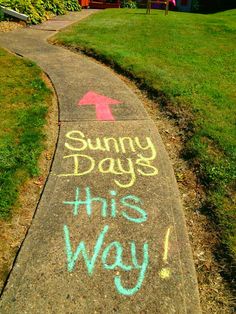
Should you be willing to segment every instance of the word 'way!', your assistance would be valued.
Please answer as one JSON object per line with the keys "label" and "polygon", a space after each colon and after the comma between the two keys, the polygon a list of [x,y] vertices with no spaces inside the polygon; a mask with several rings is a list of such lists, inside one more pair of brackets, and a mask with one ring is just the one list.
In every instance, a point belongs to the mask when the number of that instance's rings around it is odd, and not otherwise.
{"label": "word 'way!'", "polygon": [[[131,287],[127,287],[127,283],[118,271],[114,277],[114,284],[118,293],[127,296],[131,296],[138,292],[144,281],[149,263],[149,244],[145,241],[142,245],[142,250],[136,248],[140,247],[140,243],[136,244],[134,240],[129,241],[129,246],[130,258],[129,262],[124,262],[124,248],[122,243],[114,240],[114,235],[112,235],[112,228],[107,224],[103,225],[101,232],[99,232],[93,245],[93,252],[90,254],[85,242],[80,240],[79,244],[74,243],[75,239],[74,228],[71,229],[67,224],[64,224],[63,229],[68,272],[76,271],[76,264],[82,262],[78,260],[82,257],[86,266],[88,275],[92,276],[96,270],[96,264],[100,258],[103,270],[120,270],[126,272],[134,272],[132,276],[137,276]],[[143,207],[143,203],[141,199],[134,195],[127,195],[123,197],[117,197],[117,192],[113,190],[109,192],[108,198],[93,196],[90,187],[86,187],[84,191],[77,187],[75,191],[75,196],[73,200],[67,200],[62,203],[71,207],[73,216],[77,218],[84,211],[90,219],[95,211],[99,211],[100,215],[103,219],[111,217],[115,219],[121,217],[125,219],[127,223],[133,223],[137,224],[146,223],[148,216],[146,211]],[[169,248],[170,227],[166,234],[164,246],[164,251],[163,262],[167,265],[167,260]],[[163,279],[169,278],[170,274],[170,269],[166,267],[161,270],[159,275]],[[109,236],[113,241],[109,243]]]}
{"label": "word 'way!'", "polygon": [[[91,139],[90,138],[86,138],[83,132],[74,130],[67,133],[65,145],[70,154],[64,156],[63,159],[69,161],[65,168],[68,168],[72,170],[71,172],[59,174],[60,177],[77,176],[83,176],[97,171],[103,174],[110,174],[114,176],[114,181],[116,185],[122,188],[128,188],[134,185],[138,175],[145,176],[154,176],[158,174],[158,169],[153,164],[156,158],[157,154],[155,147],[150,137],[145,137],[141,139],[138,137],[130,138],[132,137],[107,137]],[[99,157],[99,155],[104,155],[104,153],[108,155],[104,158]],[[94,151],[101,152],[95,155]]]}

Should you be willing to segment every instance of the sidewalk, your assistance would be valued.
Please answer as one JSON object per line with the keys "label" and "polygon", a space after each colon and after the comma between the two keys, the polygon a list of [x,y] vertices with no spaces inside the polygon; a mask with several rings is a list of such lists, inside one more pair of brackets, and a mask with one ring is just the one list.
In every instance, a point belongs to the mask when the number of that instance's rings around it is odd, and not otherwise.
{"label": "sidewalk", "polygon": [[59,99],[60,123],[59,140],[51,172],[31,227],[14,266],[3,294],[0,309],[1,313],[136,313],[201,313],[195,272],[182,209],[173,170],[157,129],[147,114],[141,102],[125,83],[118,78],[111,70],[92,61],[87,57],[47,43],[47,39],[57,31],[97,11],[89,10],[58,17],[41,25],[0,35],[0,45],[34,61],[49,75],[55,87]]}

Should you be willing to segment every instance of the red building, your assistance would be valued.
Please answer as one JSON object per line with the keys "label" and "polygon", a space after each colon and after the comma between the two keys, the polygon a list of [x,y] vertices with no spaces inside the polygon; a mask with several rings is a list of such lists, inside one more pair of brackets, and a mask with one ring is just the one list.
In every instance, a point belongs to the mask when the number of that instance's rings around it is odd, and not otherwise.
{"label": "red building", "polygon": [[98,9],[113,8],[120,8],[120,0],[79,0],[79,2],[82,7]]}

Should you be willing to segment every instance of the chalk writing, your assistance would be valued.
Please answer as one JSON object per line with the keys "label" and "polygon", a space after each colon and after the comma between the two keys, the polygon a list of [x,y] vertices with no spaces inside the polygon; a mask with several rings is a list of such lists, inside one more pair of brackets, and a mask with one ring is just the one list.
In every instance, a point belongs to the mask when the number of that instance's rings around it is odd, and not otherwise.
{"label": "chalk writing", "polygon": [[[168,259],[169,244],[169,240],[171,227],[169,227],[166,233],[164,244],[164,251],[163,260],[166,264]],[[159,274],[162,279],[166,279],[170,277],[170,274],[171,272],[169,268],[162,268]]]}
{"label": "chalk writing", "polygon": [[109,105],[114,105],[121,104],[121,102],[117,100],[101,95],[98,94],[92,91],[90,91],[84,95],[82,99],[78,102],[78,106],[85,105],[95,105],[96,111],[96,116],[97,120],[104,121],[113,121],[115,120],[113,116]]}
{"label": "chalk writing", "polygon": [[[157,153],[154,145],[149,137],[147,137],[141,140],[139,137],[120,137],[116,138],[110,137],[96,138],[93,140],[89,138],[86,139],[84,134],[80,131],[71,131],[66,134],[67,141],[65,143],[65,147],[74,154],[68,154],[62,158],[71,160],[72,168],[73,172],[59,174],[59,176],[82,176],[97,171],[104,174],[110,174],[114,176],[114,181],[116,185],[122,188],[127,188],[133,186],[137,179],[137,175],[146,176],[154,176],[158,174],[158,169],[151,163],[156,159]],[[100,160],[89,155],[89,151],[96,151],[107,152],[115,154],[115,159],[114,157],[107,157]],[[123,155],[127,153],[134,153],[132,158],[124,157]],[[80,152],[88,151],[87,155],[80,153]],[[116,157],[119,153],[122,157]]]}
{"label": "chalk writing", "polygon": [[[109,216],[115,218],[117,218],[118,204],[122,209],[120,214],[126,219],[131,222],[140,223],[144,223],[147,219],[147,214],[145,210],[140,207],[142,203],[141,199],[134,195],[127,195],[123,197],[118,201],[117,198],[117,192],[113,190],[109,192],[111,198],[110,200],[105,198],[99,197],[93,197],[91,191],[90,187],[85,187],[85,197],[86,198],[82,199],[81,194],[81,190],[77,186],[75,193],[75,199],[72,201],[64,201],[63,203],[67,205],[73,205],[73,215],[77,216],[79,213],[80,206],[85,205],[87,215],[91,217],[93,210],[93,204],[100,204],[101,210],[101,216],[104,218]],[[127,208],[130,212],[131,211],[140,217],[136,217],[129,212],[127,212]]]}
{"label": "chalk writing", "polygon": [[[149,264],[149,246],[147,242],[142,243],[142,258],[137,256],[136,244],[135,241],[129,241],[130,249],[130,263],[124,263],[123,256],[124,248],[121,242],[117,241],[113,241],[109,243],[109,225],[107,224],[102,228],[95,241],[92,253],[87,250],[85,242],[80,239],[76,244],[70,242],[75,239],[75,235],[72,236],[68,225],[64,224],[63,229],[67,262],[67,268],[68,272],[72,272],[76,269],[76,265],[82,256],[89,276],[93,275],[96,269],[96,266],[99,260],[103,269],[107,271],[117,269],[126,272],[133,272],[138,273],[136,282],[133,287],[125,287],[123,283],[122,276],[119,272],[113,277],[115,287],[118,293],[127,296],[133,296],[142,287]],[[103,219],[112,218],[116,219],[122,217],[129,222],[138,224],[147,222],[147,213],[143,206],[143,202],[139,197],[130,194],[120,197],[116,190],[110,190],[105,197],[98,196],[93,194],[90,187],[81,188],[77,187],[75,190],[75,194],[72,200],[67,200],[62,203],[68,205],[72,208],[71,214],[77,218],[83,209],[88,217],[92,217],[96,207]],[[166,264],[168,260],[169,242],[171,226],[166,233],[164,241],[164,247],[163,262]],[[170,275],[170,268],[162,268],[159,274],[162,279],[167,279]],[[76,248],[73,251],[72,247]]]}
{"label": "chalk writing", "polygon": [[[60,177],[83,176],[90,174],[108,174],[114,182],[119,188],[128,188],[134,185],[139,175],[146,177],[158,175],[158,170],[155,164],[157,156],[157,152],[153,143],[150,137],[131,137],[127,136],[119,137],[102,137],[90,138],[78,129],[67,132],[64,146],[67,152],[63,157],[68,172],[59,174]],[[64,224],[63,230],[68,273],[76,270],[81,259],[83,260],[89,276],[93,276],[99,262],[104,271],[113,271],[116,269],[121,271],[113,275],[114,285],[118,293],[127,296],[131,296],[137,293],[142,286],[147,272],[150,260],[149,253],[149,244],[145,241],[141,244],[142,250],[137,250],[137,243],[133,240],[128,241],[128,253],[130,253],[130,260],[124,259],[127,254],[125,243],[115,240],[110,228],[106,223],[99,232],[94,242],[92,251],[88,250],[88,244],[78,235],[77,241],[68,224]],[[67,199],[63,202],[64,206],[69,207],[71,214],[77,219],[85,214],[90,218],[99,215],[104,220],[108,218],[117,219],[123,219],[128,224],[142,224],[147,222],[148,217],[147,212],[143,206],[143,201],[138,196],[127,193],[123,193],[119,195],[117,190],[113,188],[102,195],[96,195],[88,185],[84,188],[76,187],[72,198]],[[163,263],[168,265],[168,260],[170,228],[168,228],[164,241]],[[163,279],[169,278],[171,273],[168,267],[164,267],[159,271],[159,276]],[[127,272],[132,274],[137,277],[130,285],[126,283],[124,276]],[[109,243],[109,237],[113,238]]]}
{"label": "chalk writing", "polygon": [[[114,283],[116,288],[119,293],[125,295],[130,296],[137,292],[140,288],[144,280],[146,271],[148,266],[149,259],[148,250],[148,244],[146,243],[143,244],[143,260],[141,265],[138,263],[136,253],[136,245],[134,241],[130,242],[131,248],[131,255],[132,265],[125,265],[122,260],[123,248],[122,244],[118,241],[114,241],[107,246],[103,251],[101,259],[102,264],[104,269],[108,270],[112,270],[116,268],[126,271],[131,271],[135,269],[140,271],[139,274],[136,285],[132,288],[125,288],[122,283],[121,275],[117,276],[114,276]],[[94,270],[97,259],[104,243],[104,239],[109,229],[109,225],[105,225],[103,229],[99,235],[95,244],[92,257],[90,259],[84,241],[81,241],[73,254],[72,247],[70,237],[70,232],[68,226],[64,224],[64,235],[66,247],[67,263],[67,268],[69,272],[72,272],[75,266],[76,262],[81,254],[83,258],[87,268],[88,274],[92,275]],[[115,249],[115,260],[113,264],[108,264],[107,260],[110,253],[113,248]]]}

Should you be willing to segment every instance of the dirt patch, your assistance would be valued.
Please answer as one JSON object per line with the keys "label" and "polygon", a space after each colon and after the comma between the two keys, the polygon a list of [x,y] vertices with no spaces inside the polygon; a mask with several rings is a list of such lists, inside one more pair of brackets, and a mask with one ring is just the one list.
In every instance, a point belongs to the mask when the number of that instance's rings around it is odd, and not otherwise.
{"label": "dirt patch", "polygon": [[1,22],[0,23],[0,32],[7,32],[12,31],[16,29],[26,27],[26,23],[21,21],[20,22],[10,21],[3,21]]}
{"label": "dirt patch", "polygon": [[53,90],[53,96],[48,110],[47,123],[44,129],[44,133],[46,134],[45,151],[40,155],[39,164],[40,176],[27,180],[21,188],[17,202],[12,211],[12,218],[7,221],[0,221],[0,244],[1,242],[0,251],[0,291],[1,291],[12,267],[16,256],[18,252],[30,226],[45,184],[52,162],[55,150],[55,148],[58,136],[58,113],[57,98],[51,83],[47,76],[44,73],[43,79],[51,90]]}

